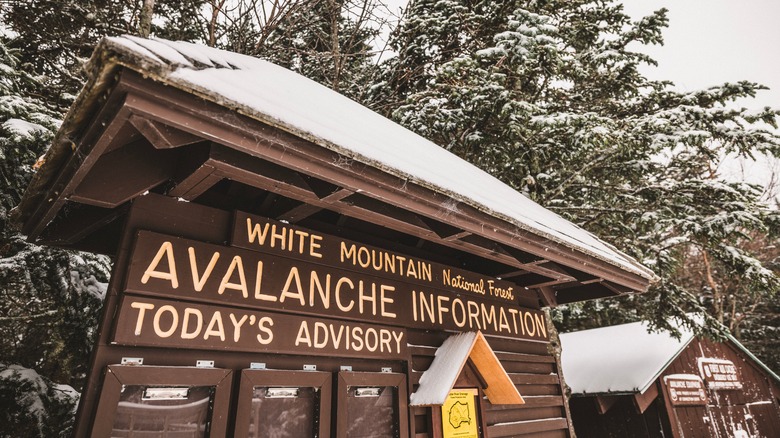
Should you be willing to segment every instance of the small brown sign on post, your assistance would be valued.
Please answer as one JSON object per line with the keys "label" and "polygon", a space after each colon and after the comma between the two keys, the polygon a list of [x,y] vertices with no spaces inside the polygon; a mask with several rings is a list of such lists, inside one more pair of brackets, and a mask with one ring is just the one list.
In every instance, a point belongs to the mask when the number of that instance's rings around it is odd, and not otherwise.
{"label": "small brown sign on post", "polygon": [[676,374],[663,377],[668,398],[674,406],[699,406],[707,404],[707,396],[702,379],[698,376],[691,374]]}
{"label": "small brown sign on post", "polygon": [[703,357],[698,359],[698,364],[701,376],[709,389],[716,390],[731,390],[742,389],[742,384],[738,374],[737,369],[733,362],[729,360],[713,358],[705,358]]}

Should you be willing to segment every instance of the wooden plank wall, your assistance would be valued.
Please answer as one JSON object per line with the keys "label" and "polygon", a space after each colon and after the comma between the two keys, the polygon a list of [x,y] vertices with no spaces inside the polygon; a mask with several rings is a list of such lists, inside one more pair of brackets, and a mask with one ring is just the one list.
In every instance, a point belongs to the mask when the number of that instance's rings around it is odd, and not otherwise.
{"label": "wooden plank wall", "polygon": [[682,373],[699,375],[698,358],[703,357],[731,360],[737,368],[743,386],[742,390],[722,390],[716,391],[708,390],[709,405],[705,407],[690,407],[682,406],[674,407],[670,413],[671,427],[676,427],[678,432],[675,436],[684,437],[732,436],[736,423],[748,424],[752,422],[758,430],[760,436],[773,437],[780,437],[780,407],[771,389],[774,384],[766,373],[740,351],[727,342],[718,343],[703,339],[694,339],[691,343],[663,373],[659,381],[663,382],[663,376]]}
{"label": "wooden plank wall", "polygon": [[[554,358],[547,352],[547,344],[543,343],[520,341],[488,337],[488,341],[526,403],[522,405],[493,405],[485,400],[485,406],[487,429],[485,436],[492,438],[508,437],[549,438],[565,438],[569,436],[565,410],[565,400],[562,392]],[[409,375],[411,392],[416,390],[422,373],[431,365],[437,348],[442,344],[449,334],[440,332],[430,332],[409,330],[408,335],[412,360]],[[415,438],[433,438],[431,408],[414,408],[410,417]]]}

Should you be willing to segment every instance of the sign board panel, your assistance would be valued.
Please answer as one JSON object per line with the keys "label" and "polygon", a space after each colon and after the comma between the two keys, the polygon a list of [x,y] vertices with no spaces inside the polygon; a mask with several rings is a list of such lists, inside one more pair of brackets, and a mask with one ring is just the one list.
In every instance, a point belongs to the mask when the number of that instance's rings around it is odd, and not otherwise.
{"label": "sign board panel", "polygon": [[479,420],[477,415],[476,398],[479,390],[472,388],[466,389],[453,389],[449,394],[445,402],[441,407],[442,419],[442,434],[443,438],[478,438],[478,426]]}
{"label": "sign board panel", "polygon": [[516,284],[450,266],[412,257],[384,249],[326,234],[318,233],[289,224],[241,212],[236,212],[231,241],[231,246],[325,264],[356,272],[390,278],[396,278],[411,283],[420,288],[431,288],[447,290],[477,297],[481,299],[495,300],[506,303],[513,303],[517,301],[518,288]]}
{"label": "sign board panel", "polygon": [[265,312],[125,295],[121,303],[113,339],[114,343],[123,345],[273,353],[368,358],[403,359],[407,357],[407,345],[406,332],[400,328]]}
{"label": "sign board panel", "polygon": [[701,406],[707,404],[707,396],[702,379],[698,376],[691,374],[677,374],[664,376],[664,382],[668,398],[674,406]]}
{"label": "sign board panel", "polygon": [[431,285],[422,288],[419,283],[384,273],[369,273],[343,269],[338,267],[254,251],[204,243],[140,230],[137,236],[127,277],[126,292],[183,300],[263,310],[271,310],[423,329],[467,331],[482,330],[485,334],[547,342],[548,336],[543,313],[538,310],[521,308],[509,302],[504,303],[469,293],[435,288]]}
{"label": "sign board panel", "polygon": [[716,390],[729,390],[742,389],[742,384],[738,375],[737,369],[732,361],[723,359],[701,357],[697,360],[701,376],[709,389]]}

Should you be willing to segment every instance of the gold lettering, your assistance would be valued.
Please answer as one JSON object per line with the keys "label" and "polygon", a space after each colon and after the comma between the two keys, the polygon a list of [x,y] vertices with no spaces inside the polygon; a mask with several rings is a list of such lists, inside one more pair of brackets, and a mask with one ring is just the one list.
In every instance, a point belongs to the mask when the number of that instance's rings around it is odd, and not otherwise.
{"label": "gold lettering", "polygon": [[[389,353],[393,352],[390,344],[391,340],[391,336],[390,331],[384,329],[380,329],[379,332],[380,351],[383,352],[387,351]],[[388,348],[385,351],[385,345]]]}
{"label": "gold lettering", "polygon": [[376,284],[371,282],[371,294],[367,296],[364,292],[365,288],[364,282],[361,280],[358,287],[359,297],[359,310],[360,314],[364,314],[364,302],[370,302],[372,306],[372,310],[371,314],[376,315],[377,302],[376,300],[377,296],[376,291]]}
{"label": "gold lettering", "polygon": [[309,255],[318,258],[323,258],[322,254],[317,251],[321,248],[321,244],[316,242],[323,240],[322,236],[316,235],[311,235],[309,248],[310,246]]}
{"label": "gold lettering", "polygon": [[[141,281],[144,285],[148,282],[150,278],[156,278],[170,281],[171,285],[174,289],[178,289],[178,280],[172,245],[171,241],[165,241],[163,243],[152,261],[145,271]],[[163,256],[167,256],[168,267],[169,271],[156,271],[157,267]]]}
{"label": "gold lettering", "polygon": [[307,322],[305,320],[301,322],[294,346],[298,346],[302,344],[306,344],[310,348],[312,345],[311,337],[309,331]]}
{"label": "gold lettering", "polygon": [[269,223],[265,223],[263,227],[261,228],[260,224],[255,224],[253,228],[251,218],[247,218],[246,221],[247,222],[248,240],[251,245],[257,237],[258,243],[261,246],[265,245],[265,241],[269,227]]}
{"label": "gold lettering", "polygon": [[497,324],[495,309],[494,305],[490,305],[489,312],[484,303],[481,303],[482,316],[483,320],[483,326],[486,330],[491,323],[492,323],[494,330],[498,331]]}
{"label": "gold lettering", "polygon": [[425,312],[428,315],[430,322],[435,322],[434,297],[433,295],[429,295],[430,297],[430,304],[426,299],[421,291],[419,295],[420,297],[420,307],[421,321],[424,322],[425,320]]}
{"label": "gold lettering", "polygon": [[[197,309],[191,308],[185,308],[182,320],[181,339],[195,339],[199,334],[202,328],[203,320],[203,316],[201,311]],[[195,316],[197,322],[196,327],[192,332],[188,331],[191,316]]]}
{"label": "gold lettering", "polygon": [[190,264],[194,288],[196,292],[201,292],[212,272],[220,256],[220,252],[214,252],[211,259],[202,276],[199,276],[198,271],[195,250],[193,247],[189,247],[188,250]]}
{"label": "gold lettering", "polygon": [[209,324],[204,334],[204,340],[206,340],[212,336],[218,336],[223,343],[226,339],[224,327],[220,311],[215,311]]}
{"label": "gold lettering", "polygon": [[[327,327],[324,323],[320,322],[315,322],[314,327],[314,348],[321,349],[327,345],[328,341],[328,332]],[[322,334],[320,337],[320,332]]]}
{"label": "gold lettering", "polygon": [[248,315],[244,315],[240,320],[236,320],[235,315],[231,312],[229,316],[234,328],[234,342],[239,342],[241,331],[241,326],[245,323],[248,318]]}
{"label": "gold lettering", "polygon": [[[377,350],[379,342],[379,337],[376,330],[370,327],[371,328],[366,329],[365,334],[365,343],[367,350],[373,352]],[[369,334],[373,336],[373,346],[370,342],[370,338]]]}
{"label": "gold lettering", "polygon": [[260,344],[265,345],[270,344],[273,340],[273,331],[270,329],[274,324],[272,317],[261,317],[258,323],[258,327],[260,331],[264,333],[267,336],[263,337],[261,335],[257,335],[257,340]]}
{"label": "gold lettering", "polygon": [[[289,274],[285,284],[280,298],[280,302],[283,303],[286,297],[297,298],[302,306],[306,304],[302,286],[300,276],[297,267],[292,267]],[[292,292],[290,291],[290,287],[293,281],[295,281],[296,291]]]}
{"label": "gold lettering", "polygon": [[546,326],[544,322],[544,318],[543,314],[534,314],[534,318],[536,325],[536,330],[539,334],[541,336],[546,338],[547,337],[547,333]]}
{"label": "gold lettering", "polygon": [[499,307],[500,312],[499,315],[499,331],[503,331],[505,328],[507,332],[511,333],[511,329],[509,325],[508,320],[505,309],[502,305],[502,307]]}
{"label": "gold lettering", "polygon": [[309,303],[310,307],[315,307],[315,287],[318,292],[320,299],[325,309],[329,309],[330,303],[331,274],[326,274],[325,283],[325,287],[324,289],[316,271],[312,270],[310,277],[310,299]]}
{"label": "gold lettering", "polygon": [[400,332],[392,331],[393,337],[396,342],[396,352],[399,353],[401,352],[401,341],[403,337],[404,332]]}
{"label": "gold lettering", "polygon": [[[223,277],[218,290],[219,295],[222,295],[226,289],[231,289],[241,291],[244,298],[248,298],[248,292],[242,260],[239,255],[234,256],[228,269]],[[237,269],[238,270],[240,283],[230,283],[229,281],[233,275],[233,271]]]}
{"label": "gold lettering", "polygon": [[285,227],[281,227],[281,233],[277,233],[277,227],[274,223],[271,228],[270,247],[274,248],[276,244],[276,240],[281,242],[280,249],[285,251],[286,236],[287,230]]}
{"label": "gold lettering", "polygon": [[135,329],[135,335],[140,336],[142,332],[142,327],[145,315],[146,310],[152,310],[156,306],[150,303],[136,302],[131,303],[131,307],[139,310],[138,316]]}
{"label": "gold lettering", "polygon": [[257,269],[255,289],[255,299],[264,301],[275,302],[277,301],[277,297],[272,295],[261,293],[261,288],[263,273],[263,266],[264,266],[262,261],[257,261]]}
{"label": "gold lettering", "polygon": [[394,303],[394,299],[391,297],[386,297],[386,293],[395,292],[395,286],[380,285],[380,292],[381,312],[381,316],[385,317],[396,318],[397,315],[394,313],[386,310],[386,303],[391,305]]}
{"label": "gold lettering", "polygon": [[467,302],[469,321],[469,327],[472,328],[476,327],[477,329],[481,329],[479,318],[479,305],[475,302],[469,301]]}
{"label": "gold lettering", "polygon": [[[537,336],[536,335],[536,328],[534,325],[533,315],[529,312],[525,312],[523,316],[523,322],[528,334],[528,336],[533,337]],[[529,323],[530,320],[530,325]]]}
{"label": "gold lettering", "polygon": [[[452,303],[452,310],[453,320],[456,326],[461,328],[465,326],[466,322],[466,311],[465,306],[463,302],[460,298],[455,298]],[[458,314],[457,307],[460,307],[460,314],[461,316],[459,320]]]}
{"label": "gold lettering", "polygon": [[[176,330],[178,326],[178,313],[174,307],[170,305],[164,305],[159,308],[156,312],[153,322],[153,327],[156,335],[162,338],[167,338],[171,336]],[[167,330],[162,330],[160,326],[160,320],[164,312],[168,312],[172,315],[171,327]]]}
{"label": "gold lettering", "polygon": [[443,313],[449,312],[449,309],[443,305],[443,301],[449,301],[450,299],[451,298],[444,296],[440,295],[437,297],[438,317],[438,323],[441,324],[443,323]]}
{"label": "gold lettering", "polygon": [[[364,344],[362,336],[363,336],[363,332],[362,328],[358,327],[353,327],[352,332],[352,336],[353,340],[352,345],[352,349],[355,351],[362,351]],[[357,331],[361,334],[356,334]],[[358,341],[356,345],[355,341]]]}
{"label": "gold lettering", "polygon": [[337,281],[335,290],[336,302],[339,309],[343,312],[349,312],[353,308],[354,304],[354,300],[349,300],[349,306],[344,306],[341,299],[341,285],[344,283],[348,284],[351,289],[354,290],[354,285],[351,280],[345,277],[342,277]]}

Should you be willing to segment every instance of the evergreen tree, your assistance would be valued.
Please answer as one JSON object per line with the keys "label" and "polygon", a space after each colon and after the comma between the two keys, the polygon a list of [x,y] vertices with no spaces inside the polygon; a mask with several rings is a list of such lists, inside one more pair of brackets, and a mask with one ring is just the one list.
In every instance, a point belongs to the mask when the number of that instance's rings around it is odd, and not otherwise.
{"label": "evergreen tree", "polygon": [[[4,406],[0,410],[5,416],[0,424],[0,436],[58,436],[72,421],[76,398],[70,396],[58,397],[61,392],[49,379],[65,384],[80,387],[85,377],[86,368],[109,268],[106,258],[83,254],[75,254],[30,244],[8,224],[8,213],[19,201],[30,180],[36,161],[49,146],[58,123],[58,114],[48,109],[37,99],[22,96],[23,90],[40,87],[33,77],[20,71],[15,55],[0,43],[0,225],[0,357],[3,363],[0,367],[0,391]],[[39,377],[38,372],[48,377]]]}
{"label": "evergreen tree", "polygon": [[[771,130],[778,112],[768,109],[753,112],[729,106],[736,98],[752,96],[764,87],[746,81],[688,93],[673,91],[670,82],[648,80],[637,69],[642,64],[655,62],[636,48],[642,45],[662,43],[662,31],[668,25],[665,9],[633,22],[618,2],[589,0],[563,1],[413,0],[391,43],[399,56],[385,65],[383,81],[375,89],[372,106],[496,176],[538,202],[591,231],[651,267],[661,278],[647,294],[566,307],[556,318],[567,329],[645,319],[667,329],[670,316],[681,318],[694,326],[687,313],[708,311],[707,297],[679,276],[692,254],[702,254],[719,267],[713,274],[717,279],[738,278],[742,294],[754,297],[773,296],[780,287],[779,277],[760,263],[747,244],[751,232],[772,237],[777,230],[777,213],[761,202],[758,187],[722,180],[715,169],[726,154],[748,156],[756,152],[777,155],[780,139]],[[716,336],[724,331],[717,318],[709,317],[703,331]]]}

